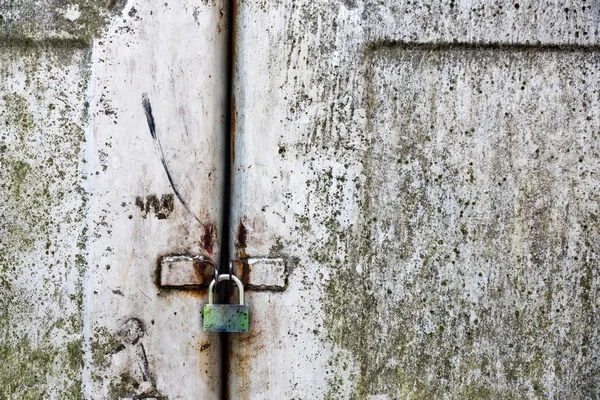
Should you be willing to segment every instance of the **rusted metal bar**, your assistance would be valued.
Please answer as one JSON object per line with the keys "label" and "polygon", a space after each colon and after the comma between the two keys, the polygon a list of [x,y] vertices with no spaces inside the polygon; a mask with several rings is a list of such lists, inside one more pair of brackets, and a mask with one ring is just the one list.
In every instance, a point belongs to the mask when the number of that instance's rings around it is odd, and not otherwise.
{"label": "rusted metal bar", "polygon": [[[215,263],[203,256],[197,255],[170,255],[159,258],[157,265],[158,286],[167,289],[206,289],[215,278]],[[285,260],[281,258],[250,258],[246,259],[231,260],[231,270],[227,273],[238,276],[248,291],[283,291],[287,286],[287,272]]]}

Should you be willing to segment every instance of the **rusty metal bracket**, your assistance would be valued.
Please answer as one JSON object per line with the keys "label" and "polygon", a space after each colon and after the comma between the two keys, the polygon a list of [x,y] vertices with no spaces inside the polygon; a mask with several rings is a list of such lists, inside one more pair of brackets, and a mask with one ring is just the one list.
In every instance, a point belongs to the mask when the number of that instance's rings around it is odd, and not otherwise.
{"label": "rusty metal bracket", "polygon": [[157,270],[158,286],[162,288],[184,289],[207,288],[210,283],[214,278],[215,274],[215,263],[209,259],[201,255],[167,255],[159,258],[157,264]]}
{"label": "rusty metal bracket", "polygon": [[232,260],[236,264],[241,265],[240,279],[246,288],[246,290],[253,291],[282,291],[286,289],[287,285],[287,277],[288,277],[286,265],[284,259],[280,258],[250,258],[241,260]]}

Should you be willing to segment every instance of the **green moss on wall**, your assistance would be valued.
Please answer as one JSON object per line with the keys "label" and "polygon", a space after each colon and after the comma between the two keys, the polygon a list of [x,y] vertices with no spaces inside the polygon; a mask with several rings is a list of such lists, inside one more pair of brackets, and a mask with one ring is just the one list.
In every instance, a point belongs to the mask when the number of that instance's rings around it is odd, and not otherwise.
{"label": "green moss on wall", "polygon": [[0,212],[2,218],[0,248],[0,391],[3,398],[34,399],[48,398],[81,399],[83,358],[82,281],[85,270],[85,219],[86,197],[84,188],[83,149],[85,117],[84,112],[85,92],[88,76],[89,49],[63,48],[58,51],[47,45],[26,47],[13,46],[1,47],[0,72]]}
{"label": "green moss on wall", "polygon": [[[307,215],[297,215],[294,242],[308,247],[309,261],[328,274],[322,305],[325,326],[316,333],[334,349],[328,376],[328,399],[401,398],[504,398],[593,397],[598,391],[598,375],[594,360],[599,354],[598,260],[597,179],[593,174],[599,163],[581,154],[596,154],[598,122],[589,116],[599,84],[593,67],[596,54],[560,52],[461,48],[414,50],[390,46],[370,54],[365,74],[353,87],[355,92],[335,92],[339,106],[328,115],[315,120],[307,140],[286,148],[286,157],[294,158],[294,148],[314,175],[307,184]],[[353,123],[344,113],[347,98],[362,99],[352,106],[366,109],[365,131],[354,132],[352,144],[334,135],[334,127]],[[326,76],[307,85],[314,92],[333,93],[327,83],[352,79],[351,72],[342,71],[339,77]],[[292,105],[300,113],[309,102]],[[315,70],[331,75],[331,70],[323,66]],[[583,82],[576,90],[565,82]],[[318,284],[311,274],[306,287]]]}
{"label": "green moss on wall", "polygon": [[26,45],[32,41],[51,41],[60,48],[62,40],[67,39],[71,44],[81,46],[91,43],[93,39],[101,35],[110,17],[121,12],[125,2],[120,0],[76,0],[68,2],[62,2],[55,0],[44,2],[19,1],[0,4],[0,13],[3,17],[0,21],[0,42],[12,42],[19,41],[21,46]]}

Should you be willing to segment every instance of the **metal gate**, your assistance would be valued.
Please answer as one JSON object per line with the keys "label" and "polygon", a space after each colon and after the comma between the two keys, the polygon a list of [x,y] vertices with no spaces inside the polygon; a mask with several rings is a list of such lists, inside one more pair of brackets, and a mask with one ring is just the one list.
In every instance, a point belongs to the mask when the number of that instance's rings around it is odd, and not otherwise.
{"label": "metal gate", "polygon": [[[433,4],[372,0],[196,2],[44,1],[33,3],[0,0],[0,171],[0,355],[0,398],[310,399],[505,398],[594,398],[598,396],[598,135],[599,127],[598,25],[600,10],[595,2],[482,3],[455,0]],[[229,258],[246,286],[250,315],[249,333],[222,335],[203,332],[201,312],[215,263],[226,273]]]}

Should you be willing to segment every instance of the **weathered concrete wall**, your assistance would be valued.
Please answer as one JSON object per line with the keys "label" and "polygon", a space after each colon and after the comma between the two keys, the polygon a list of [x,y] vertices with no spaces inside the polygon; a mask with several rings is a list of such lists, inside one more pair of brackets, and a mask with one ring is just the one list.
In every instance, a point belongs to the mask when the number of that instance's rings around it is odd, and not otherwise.
{"label": "weathered concrete wall", "polygon": [[84,128],[87,118],[87,107],[84,94],[88,79],[90,49],[13,46],[0,47],[0,192],[0,357],[0,392],[3,398],[16,399],[63,398],[80,398],[82,357],[82,278],[86,267],[85,250],[87,235],[85,227],[86,197],[83,156]]}
{"label": "weathered concrete wall", "polygon": [[90,185],[90,229],[89,272],[86,278],[85,336],[90,351],[85,354],[85,399],[116,399],[143,396],[172,399],[217,398],[220,390],[220,348],[218,335],[202,332],[201,310],[207,291],[166,289],[157,286],[159,257],[173,254],[200,255],[219,260],[223,189],[223,147],[227,137],[225,132],[226,76],[224,69],[228,36],[225,2],[200,2],[183,0],[174,2],[152,1],[129,2],[123,11],[123,17],[112,21],[105,36],[94,46],[90,92],[93,122],[89,131]]}
{"label": "weathered concrete wall", "polygon": [[9,399],[81,398],[82,390],[83,343],[83,277],[86,267],[86,245],[88,237],[86,225],[87,202],[85,176],[85,127],[89,120],[89,104],[86,98],[86,89],[89,81],[91,48],[85,44],[94,36],[99,34],[109,13],[102,3],[86,2],[85,17],[65,28],[58,18],[63,8],[29,2],[1,1],[0,6],[0,280],[0,388],[1,397]]}
{"label": "weathered concrete wall", "polygon": [[208,338],[201,330],[200,312],[203,293],[196,291],[160,290],[156,281],[158,259],[164,254],[190,254],[218,258],[223,178],[222,167],[226,94],[224,70],[228,30],[225,5],[220,2],[197,2],[44,1],[0,1],[0,360],[0,399],[118,399],[144,395],[159,398],[215,398],[220,389],[219,338]]}
{"label": "weathered concrete wall", "polygon": [[[233,226],[238,227],[234,256],[284,258],[290,275],[284,292],[250,292],[251,333],[231,337],[230,396],[238,399],[309,398],[343,399],[452,398],[590,398],[599,392],[597,164],[598,98],[598,5],[584,1],[496,4],[453,1],[431,5],[410,2],[340,1],[246,1],[238,3],[235,77]],[[200,331],[200,309],[206,293],[160,289],[156,284],[157,260],[165,254],[202,254],[219,259],[225,90],[224,82],[227,9],[223,2],[0,1],[0,358],[0,395],[16,399],[63,398],[214,398],[219,389],[219,340]]]}
{"label": "weathered concrete wall", "polygon": [[101,35],[109,18],[119,14],[126,1],[122,0],[75,0],[71,1],[49,0],[0,0],[0,38],[12,41],[19,40],[29,40],[57,42],[66,40],[91,44],[91,41]]}
{"label": "weathered concrete wall", "polygon": [[250,293],[251,333],[231,338],[232,357],[231,399],[302,398],[351,399],[456,398],[594,398],[600,390],[598,313],[598,166],[599,90],[597,32],[599,7],[588,2],[481,4],[469,1],[439,3],[348,1],[248,1],[238,6],[236,57],[236,116],[233,213],[232,223],[240,229],[235,243],[237,255],[285,257],[289,272],[287,291],[279,293]]}

